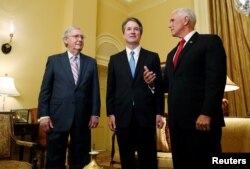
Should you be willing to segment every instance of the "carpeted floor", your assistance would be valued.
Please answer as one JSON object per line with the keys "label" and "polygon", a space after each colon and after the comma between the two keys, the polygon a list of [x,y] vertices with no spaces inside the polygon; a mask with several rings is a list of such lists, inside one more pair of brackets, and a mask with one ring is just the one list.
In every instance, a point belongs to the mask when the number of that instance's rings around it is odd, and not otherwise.
{"label": "carpeted floor", "polygon": [[[106,169],[105,167],[108,167],[108,169],[119,169],[121,168],[119,163],[115,163],[111,165],[110,166],[111,156],[111,151],[100,151],[98,155],[97,154],[96,162],[101,166],[105,166],[104,168]],[[30,152],[25,149],[24,154],[24,161],[28,161],[29,153]],[[17,149],[15,154],[14,159],[17,159],[17,161],[19,156],[18,152],[18,149]],[[164,167],[165,168],[158,168],[161,169],[169,169]]]}
{"label": "carpeted floor", "polygon": [[[96,160],[99,165],[102,166],[109,166],[111,167],[108,169],[120,169],[120,164],[118,163],[113,164],[110,166],[111,156],[111,152],[109,151],[101,151],[98,155]],[[166,167],[165,167],[161,167],[158,169],[170,169]]]}

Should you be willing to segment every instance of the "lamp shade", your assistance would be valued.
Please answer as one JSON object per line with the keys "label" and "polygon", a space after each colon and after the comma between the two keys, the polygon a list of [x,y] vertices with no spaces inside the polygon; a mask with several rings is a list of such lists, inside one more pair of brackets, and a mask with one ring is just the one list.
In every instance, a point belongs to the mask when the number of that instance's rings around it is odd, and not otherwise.
{"label": "lamp shade", "polygon": [[239,89],[239,85],[238,87],[227,75],[226,83],[224,92],[225,91],[226,92],[238,90]]}
{"label": "lamp shade", "polygon": [[14,78],[6,76],[1,76],[0,79],[0,95],[13,96],[19,96],[20,94],[17,90],[15,86],[14,79]]}

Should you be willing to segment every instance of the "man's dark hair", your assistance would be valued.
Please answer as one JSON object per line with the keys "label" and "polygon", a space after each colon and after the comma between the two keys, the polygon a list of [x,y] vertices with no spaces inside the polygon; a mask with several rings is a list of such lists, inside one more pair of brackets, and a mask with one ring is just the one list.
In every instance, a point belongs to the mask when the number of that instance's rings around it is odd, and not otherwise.
{"label": "man's dark hair", "polygon": [[124,34],[125,30],[125,26],[129,21],[133,21],[137,23],[139,26],[141,35],[143,32],[143,27],[140,21],[139,20],[139,19],[132,17],[127,18],[123,23],[122,26],[122,31]]}

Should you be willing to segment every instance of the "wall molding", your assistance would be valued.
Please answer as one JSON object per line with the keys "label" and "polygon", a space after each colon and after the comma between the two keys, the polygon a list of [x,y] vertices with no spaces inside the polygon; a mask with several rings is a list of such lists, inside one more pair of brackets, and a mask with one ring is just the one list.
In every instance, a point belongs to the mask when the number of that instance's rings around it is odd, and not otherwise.
{"label": "wall molding", "polygon": [[101,35],[97,37],[97,57],[96,55],[97,63],[100,65],[107,66],[109,61],[109,57],[114,54],[124,49],[124,44],[119,41],[118,38],[117,38],[111,34],[104,33],[106,34],[101,34]]}

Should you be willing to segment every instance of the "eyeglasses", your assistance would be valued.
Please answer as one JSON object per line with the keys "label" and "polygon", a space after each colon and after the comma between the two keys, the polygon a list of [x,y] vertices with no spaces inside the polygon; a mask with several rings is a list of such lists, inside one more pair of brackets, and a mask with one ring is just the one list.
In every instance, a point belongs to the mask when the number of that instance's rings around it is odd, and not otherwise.
{"label": "eyeglasses", "polygon": [[82,35],[76,34],[78,35],[71,35],[67,37],[72,37],[76,39],[79,39],[79,37],[82,41],[85,37]]}

